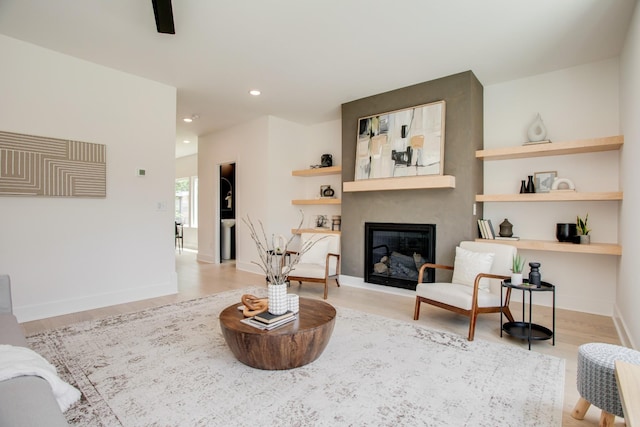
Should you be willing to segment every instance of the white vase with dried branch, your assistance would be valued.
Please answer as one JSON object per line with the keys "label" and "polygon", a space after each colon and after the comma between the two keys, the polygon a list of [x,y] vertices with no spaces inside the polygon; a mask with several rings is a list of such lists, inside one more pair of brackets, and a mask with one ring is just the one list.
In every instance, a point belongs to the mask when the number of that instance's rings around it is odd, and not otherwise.
{"label": "white vase with dried branch", "polygon": [[[252,261],[252,263],[257,265],[262,269],[265,274],[268,285],[268,311],[273,314],[282,314],[286,312],[288,308],[287,288],[288,276],[299,261],[301,256],[311,248],[315,243],[321,239],[306,242],[298,251],[290,251],[289,248],[294,238],[293,234],[283,245],[284,239],[280,236],[272,235],[268,238],[261,221],[258,221],[259,227],[259,231],[255,226],[249,216],[242,220],[247,225],[251,237],[255,244],[261,262]],[[302,215],[298,230],[302,227],[304,216]],[[288,262],[284,262],[285,257],[288,257]]]}

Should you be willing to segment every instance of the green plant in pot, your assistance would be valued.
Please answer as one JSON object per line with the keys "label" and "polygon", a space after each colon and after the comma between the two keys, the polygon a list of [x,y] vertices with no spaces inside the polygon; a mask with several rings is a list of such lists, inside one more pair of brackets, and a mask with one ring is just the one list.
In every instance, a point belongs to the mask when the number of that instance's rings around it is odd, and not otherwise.
{"label": "green plant in pot", "polygon": [[525,263],[525,259],[517,254],[513,256],[512,264],[512,268],[511,283],[517,286],[523,284],[523,276],[522,274]]}
{"label": "green plant in pot", "polygon": [[580,244],[590,244],[590,239],[589,232],[592,230],[588,228],[588,212],[583,220],[580,216],[577,216],[577,222],[576,220],[577,229],[580,240]]}

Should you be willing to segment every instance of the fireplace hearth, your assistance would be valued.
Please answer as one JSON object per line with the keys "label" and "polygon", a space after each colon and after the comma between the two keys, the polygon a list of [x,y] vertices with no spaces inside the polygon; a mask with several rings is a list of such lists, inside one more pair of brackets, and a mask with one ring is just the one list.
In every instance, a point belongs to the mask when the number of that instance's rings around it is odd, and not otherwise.
{"label": "fireplace hearth", "polygon": [[[365,223],[365,282],[412,290],[416,289],[419,267],[426,262],[435,263],[436,232],[434,224],[380,223]],[[424,282],[434,282],[435,274],[433,269],[429,269],[423,279]]]}

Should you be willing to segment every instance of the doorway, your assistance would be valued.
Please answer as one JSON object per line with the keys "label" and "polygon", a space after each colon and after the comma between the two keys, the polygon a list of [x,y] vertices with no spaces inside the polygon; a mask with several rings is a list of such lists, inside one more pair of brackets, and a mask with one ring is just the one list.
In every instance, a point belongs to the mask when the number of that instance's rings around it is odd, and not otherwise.
{"label": "doorway", "polygon": [[219,216],[221,220],[219,226],[221,263],[223,262],[235,259],[236,249],[235,240],[236,218],[236,206],[235,163],[228,163],[219,166],[219,174],[220,178],[219,187],[219,208],[220,206]]}

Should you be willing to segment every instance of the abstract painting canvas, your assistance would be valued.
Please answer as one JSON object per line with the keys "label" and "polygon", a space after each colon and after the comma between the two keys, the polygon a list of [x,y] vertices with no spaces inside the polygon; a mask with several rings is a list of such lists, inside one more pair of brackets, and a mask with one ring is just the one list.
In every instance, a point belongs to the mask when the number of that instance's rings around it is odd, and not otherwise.
{"label": "abstract painting canvas", "polygon": [[379,114],[359,119],[356,150],[355,180],[426,175],[443,175],[445,128],[445,100],[387,113]]}

